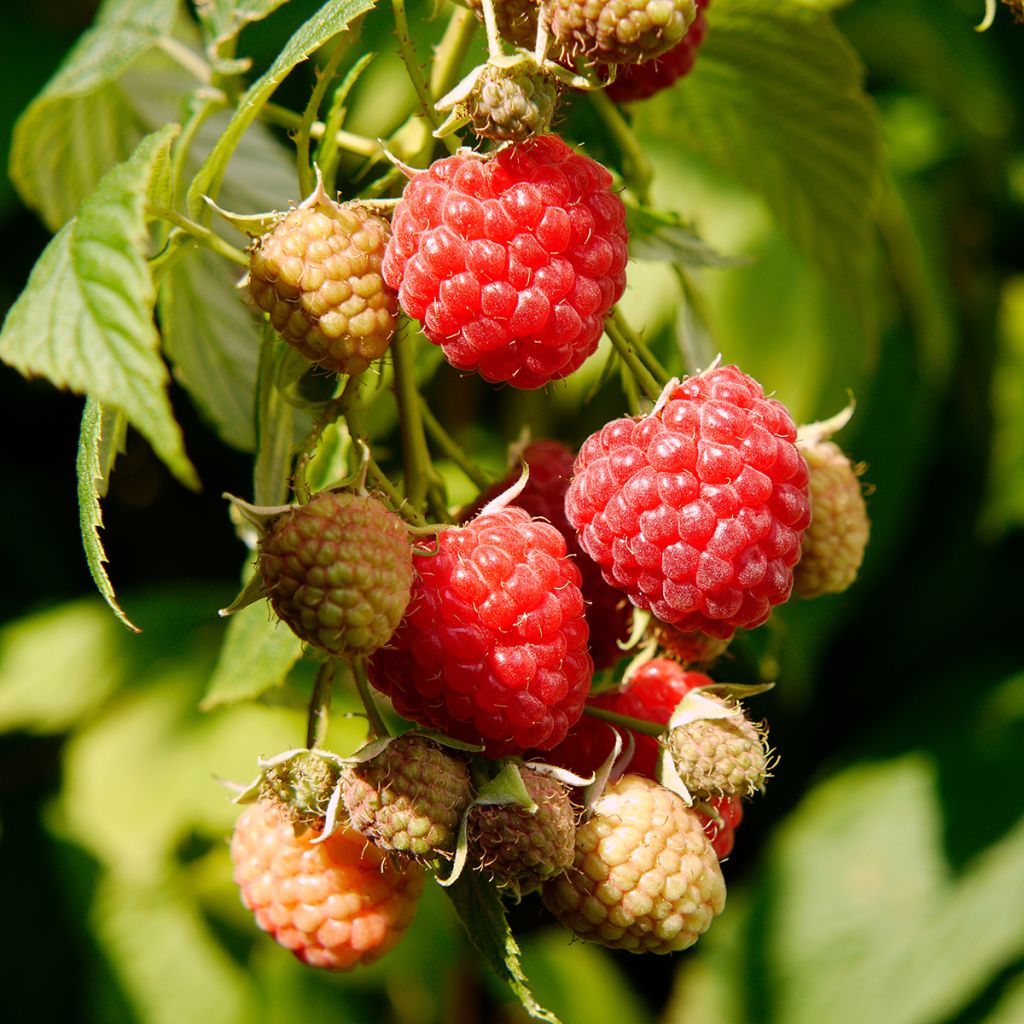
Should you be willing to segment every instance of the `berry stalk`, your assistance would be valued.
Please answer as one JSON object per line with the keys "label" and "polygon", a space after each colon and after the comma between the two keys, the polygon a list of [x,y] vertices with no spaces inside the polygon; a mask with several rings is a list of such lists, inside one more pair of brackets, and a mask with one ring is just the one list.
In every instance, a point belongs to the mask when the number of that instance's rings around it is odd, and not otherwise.
{"label": "berry stalk", "polygon": [[597,706],[588,702],[583,709],[585,714],[610,723],[614,725],[618,725],[633,731],[657,738],[662,736],[665,730],[664,724],[644,719],[629,716]]}
{"label": "berry stalk", "polygon": [[639,356],[637,350],[631,342],[622,332],[614,317],[610,317],[605,324],[605,331],[616,351],[635,379],[637,384],[649,399],[656,402],[664,388],[664,384],[660,384]]}
{"label": "berry stalk", "polygon": [[431,438],[444,455],[453,461],[474,484],[480,491],[490,487],[491,481],[467,455],[460,445],[450,435],[433,413],[425,399],[421,394],[419,399],[424,425]]}
{"label": "berry stalk", "polygon": [[322,748],[326,741],[329,722],[329,713],[332,695],[335,670],[335,662],[330,658],[319,667],[309,705],[307,722],[306,745],[309,749]]}
{"label": "berry stalk", "polygon": [[379,711],[372,695],[366,672],[366,663],[364,658],[356,658],[351,662],[352,675],[367,718],[370,729],[370,738],[388,737],[389,731]]}
{"label": "berry stalk", "polygon": [[650,190],[653,177],[653,169],[639,141],[620,111],[603,90],[590,90],[587,95],[594,110],[618,148],[622,157],[622,172],[626,184],[640,203],[646,205],[650,203]]}
{"label": "berry stalk", "polygon": [[340,33],[323,68],[317,69],[315,86],[311,93],[297,130],[294,136],[300,194],[304,196],[313,191],[316,182],[310,158],[311,129],[328,88],[335,77],[339,64],[346,53],[351,40],[351,35],[348,31]]}

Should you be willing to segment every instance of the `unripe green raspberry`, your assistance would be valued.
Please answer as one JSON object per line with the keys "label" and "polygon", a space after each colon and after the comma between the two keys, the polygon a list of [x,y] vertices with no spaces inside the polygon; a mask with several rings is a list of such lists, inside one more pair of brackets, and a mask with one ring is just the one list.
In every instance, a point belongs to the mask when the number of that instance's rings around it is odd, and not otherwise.
{"label": "unripe green raspberry", "polygon": [[454,848],[461,818],[472,799],[472,789],[468,768],[464,759],[425,737],[407,734],[390,742],[381,753],[369,760],[347,768],[340,779],[341,793],[352,827],[363,834],[382,850],[407,854],[423,861],[449,855]]}
{"label": "unripe green raspberry", "polygon": [[388,222],[356,204],[339,205],[317,192],[315,201],[289,212],[279,220],[271,231],[255,240],[251,250],[249,292],[258,307],[269,314],[273,327],[304,356],[328,369],[347,374],[358,374],[386,352],[394,333],[398,308],[397,294],[384,283],[380,268],[391,230]]}
{"label": "unripe green raspberry", "polygon": [[545,132],[551,123],[558,97],[558,90],[554,79],[537,69],[521,65],[506,68],[488,64],[484,69],[465,103],[476,135],[499,140],[523,141],[531,136]]}
{"label": "unripe green raspberry", "polygon": [[859,478],[849,459],[834,442],[823,440],[810,443],[800,443],[799,447],[809,466],[809,494],[811,506],[811,523],[803,537],[801,558],[794,570],[794,593],[804,598],[841,593],[853,583],[862,563],[870,529],[870,524]]}
{"label": "unripe green raspberry", "polygon": [[654,59],[674,47],[682,40],[696,16],[695,0],[540,0],[548,13],[550,27],[554,37],[569,57],[581,56],[606,64],[635,64]]}
{"label": "unripe green raspberry", "polygon": [[737,712],[726,717],[698,718],[672,728],[666,742],[679,776],[693,797],[699,800],[708,800],[723,796],[747,797],[763,789],[769,766],[764,730],[749,720],[738,706],[713,695],[702,694],[702,699],[724,708],[733,708]]}
{"label": "unripe green raspberry", "polygon": [[486,805],[476,804],[470,809],[467,825],[470,865],[490,875],[498,886],[511,889],[518,894],[525,893],[565,871],[572,862],[574,853],[575,813],[565,785],[549,776],[523,765],[518,771],[526,790],[538,808],[532,815],[526,808],[514,803]]}
{"label": "unripe green raspberry", "polygon": [[544,905],[566,926],[582,938],[633,952],[667,953],[691,947],[725,906],[725,886],[718,859],[707,839],[700,817],[677,795],[645,777],[627,774],[610,786],[594,805],[592,816],[576,830],[574,866],[543,888]]}
{"label": "unripe green raspberry", "polygon": [[301,828],[313,829],[322,824],[333,791],[338,780],[339,772],[338,766],[314,751],[300,751],[265,768],[259,779],[259,799],[274,803],[288,819]]}
{"label": "unripe green raspberry", "polygon": [[260,544],[259,563],[268,595],[275,612],[303,640],[338,657],[349,658],[368,655],[387,643],[402,617],[410,597],[413,576],[411,543],[404,522],[374,497],[342,492],[323,492],[278,517]]}

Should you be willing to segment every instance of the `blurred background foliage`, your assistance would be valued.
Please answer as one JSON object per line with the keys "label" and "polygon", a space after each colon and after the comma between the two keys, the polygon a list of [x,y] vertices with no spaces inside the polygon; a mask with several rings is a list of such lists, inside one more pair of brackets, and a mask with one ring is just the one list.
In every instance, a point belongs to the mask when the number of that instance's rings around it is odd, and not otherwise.
{"label": "blurred background foliage", "polygon": [[[1024,806],[1018,784],[1024,740],[1024,662],[1020,628],[1024,566],[1024,35],[1003,10],[988,34],[972,32],[983,5],[975,0],[862,0],[826,4],[864,63],[885,138],[886,173],[865,281],[853,303],[781,228],[744,180],[757,166],[727,177],[674,130],[674,114],[700,103],[701,75],[714,75],[714,4],[708,50],[691,79],[635,117],[655,173],[655,199],[686,217],[718,251],[751,257],[744,266],[701,271],[687,333],[773,388],[802,421],[834,414],[854,391],[858,412],[840,440],[868,469],[873,536],[861,581],[843,597],[785,606],[769,626],[744,640],[727,672],[780,681],[762,704],[782,759],[766,798],[751,806],[728,864],[729,909],[694,950],[672,958],[635,958],[567,940],[528,899],[511,913],[537,995],[569,1024],[599,1022],[695,1024],[1020,1024],[1024,1017]],[[257,703],[199,709],[224,632],[215,610],[231,598],[244,557],[218,493],[249,493],[250,457],[221,443],[180,391],[172,396],[205,492],[185,492],[134,434],[114,474],[105,510],[112,577],[142,635],[129,635],[95,595],[80,551],[73,470],[81,400],[1,369],[0,533],[10,584],[0,602],[0,875],[6,882],[0,1009],[5,1020],[285,1022],[303,1019],[409,1024],[519,1021],[508,993],[479,966],[443,896],[431,886],[415,924],[397,952],[365,971],[335,978],[305,969],[257,932],[231,884],[226,842],[235,811],[218,779],[248,780],[258,755],[300,743],[308,678],[301,672]],[[575,442],[622,407],[614,386],[585,405],[602,367],[597,357],[570,383],[543,395],[499,392],[440,370],[429,399],[495,473],[523,422]],[[38,0],[0,15],[0,150],[7,153],[12,124],[95,13],[92,0]],[[380,134],[410,102],[384,21],[369,18],[364,37],[382,55],[360,84],[355,129]],[[13,302],[49,235],[0,179],[0,311]],[[625,308],[666,351],[677,342],[675,283],[662,266],[641,264]],[[243,49],[264,67],[316,3],[296,0],[242,34]],[[359,723],[336,714],[331,745],[345,751],[359,742]],[[286,82],[284,96],[302,96],[310,83],[308,65]],[[416,17],[421,47],[436,39],[441,24]],[[449,466],[452,499],[472,497],[467,482]]]}

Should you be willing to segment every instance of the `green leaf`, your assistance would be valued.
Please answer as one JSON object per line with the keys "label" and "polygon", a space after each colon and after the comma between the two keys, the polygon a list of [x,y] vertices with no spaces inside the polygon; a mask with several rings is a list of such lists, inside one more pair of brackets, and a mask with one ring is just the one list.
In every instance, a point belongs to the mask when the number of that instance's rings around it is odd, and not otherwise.
{"label": "green leaf", "polygon": [[246,25],[265,18],[288,0],[195,0],[196,12],[214,49],[237,36]]}
{"label": "green leaf", "polygon": [[530,989],[520,961],[520,950],[509,928],[503,903],[495,887],[478,872],[465,870],[459,878],[446,889],[466,929],[473,944],[496,973],[513,991],[532,1018],[552,1024],[559,1024],[558,1018],[539,1004]]}
{"label": "green leaf", "polygon": [[266,691],[283,683],[289,671],[301,656],[301,643],[296,635],[271,612],[267,603],[259,601],[232,615],[218,661],[201,706],[202,710],[210,710],[217,707],[259,697]]}
{"label": "green leaf", "polygon": [[631,255],[636,258],[663,261],[682,266],[695,267],[724,267],[740,265],[750,261],[741,257],[729,257],[721,254],[697,235],[676,212],[655,209],[626,200],[626,220],[629,233],[629,246]]}
{"label": "green leaf", "polygon": [[152,172],[179,131],[173,124],[145,138],[130,159],[109,171],[77,217],[59,230],[35,266],[25,290],[11,308],[0,332],[0,358],[27,376],[44,376],[57,386],[91,395],[106,408],[119,410],[149,440],[159,457],[186,486],[199,487],[195,472],[184,452],[182,438],[167,395],[168,372],[159,354],[160,340],[153,321],[155,294],[146,258],[149,240],[145,217],[145,202]]}
{"label": "green leaf", "polygon": [[203,211],[203,194],[215,199],[232,154],[246,130],[256,117],[262,106],[296,65],[307,59],[321,46],[346,28],[353,20],[373,7],[377,0],[328,0],[319,11],[296,31],[272,65],[245,93],[230,123],[197,175],[189,191],[188,207],[193,216]]}
{"label": "green leaf", "polygon": [[133,632],[142,631],[127,616],[119,605],[105,568],[107,557],[99,535],[103,523],[100,498],[106,495],[111,471],[118,453],[123,451],[127,422],[123,414],[117,410],[106,410],[92,397],[87,399],[82,419],[77,460],[78,494],[80,526],[89,569],[97,588],[117,617]]}
{"label": "green leaf", "polygon": [[179,0],[109,0],[100,11],[95,26],[84,33],[49,83],[19,118],[13,133],[8,173],[27,205],[39,211],[46,224],[54,231],[73,216],[83,198],[91,193],[105,170],[128,155],[145,131],[135,110],[130,92],[118,86],[119,81],[141,58],[171,34],[179,11]]}
{"label": "green leaf", "polygon": [[259,322],[247,306],[237,286],[238,269],[210,251],[201,250],[175,262],[160,284],[158,309],[165,351],[174,367],[175,377],[188,391],[198,407],[227,443],[248,451],[255,449],[254,401],[261,332]]}
{"label": "green leaf", "polygon": [[863,71],[857,55],[835,28],[828,15],[793,0],[717,0],[709,17],[710,30],[694,72],[679,88],[667,90],[635,109],[639,133],[677,145],[681,139],[721,170],[764,197],[784,231],[822,267],[833,287],[857,309],[868,312],[874,219],[881,181],[882,155],[880,130],[874,108],[862,88]]}

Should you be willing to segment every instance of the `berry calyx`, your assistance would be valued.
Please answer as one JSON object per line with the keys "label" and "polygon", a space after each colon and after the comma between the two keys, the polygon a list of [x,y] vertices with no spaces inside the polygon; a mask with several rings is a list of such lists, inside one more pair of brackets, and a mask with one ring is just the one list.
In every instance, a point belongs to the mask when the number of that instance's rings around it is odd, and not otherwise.
{"label": "berry calyx", "polygon": [[436,552],[415,555],[416,580],[406,615],[389,644],[368,661],[370,682],[390,697],[399,714],[460,740],[483,743],[490,757],[555,746],[580,715],[592,674],[579,572],[567,554],[564,539],[552,525],[531,518],[524,509],[510,507],[480,515],[462,527],[444,529],[438,534]]}
{"label": "berry calyx", "polygon": [[700,818],[675,794],[644,776],[627,774],[610,786],[594,805],[591,817],[576,829],[574,866],[543,888],[544,905],[579,937],[631,952],[667,953],[691,947],[725,906],[726,890],[719,863],[706,836]]}
{"label": "berry calyx", "polygon": [[796,428],[783,404],[766,396],[759,384],[734,366],[725,366],[670,384],[654,412],[646,416],[615,420],[590,437],[581,448],[566,499],[566,515],[579,533],[582,548],[601,566],[607,581],[623,590],[634,604],[684,631],[697,630],[725,640],[739,627],[752,628],[765,622],[772,608],[790,597],[793,570],[810,516],[807,488],[808,466],[795,446]]}
{"label": "berry calyx", "polygon": [[368,655],[389,641],[408,604],[413,576],[411,543],[404,522],[373,496],[342,492],[320,492],[304,505],[295,506],[272,521],[259,549],[259,567],[268,597],[276,613],[301,639],[335,656],[349,658]]}
{"label": "berry calyx", "polygon": [[575,152],[556,136],[543,135],[482,157],[464,151],[436,162],[409,180],[393,216],[393,234],[383,264],[384,279],[397,290],[403,310],[421,323],[425,337],[442,348],[449,363],[458,370],[476,370],[487,380],[530,390],[573,373],[597,347],[606,315],[624,291],[627,242],[624,205],[612,188],[611,174],[593,160]]}
{"label": "berry calyx", "polygon": [[367,761],[350,765],[341,773],[341,795],[352,827],[385,851],[408,855],[424,861],[451,854],[455,846],[459,823],[472,798],[472,787],[466,760],[425,737],[408,734],[391,741],[384,750]]}
{"label": "berry calyx", "polygon": [[322,842],[314,842],[311,835],[298,836],[291,822],[274,802],[261,801],[246,808],[238,819],[231,842],[234,877],[244,903],[254,914],[258,925],[307,965],[340,972],[373,962],[394,947],[413,918],[423,883],[423,869],[412,863],[398,868],[354,830],[341,829]]}
{"label": "berry calyx", "polygon": [[269,315],[271,324],[298,352],[327,369],[346,374],[359,374],[386,352],[395,330],[398,309],[397,294],[383,282],[381,267],[390,231],[389,223],[358,204],[336,204],[319,188],[308,201],[281,217],[272,229],[252,243],[248,290],[255,304]]}

